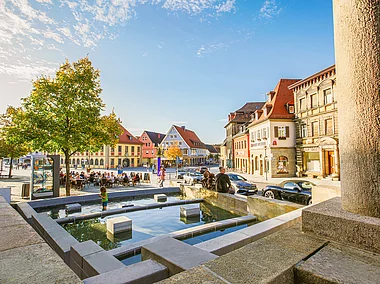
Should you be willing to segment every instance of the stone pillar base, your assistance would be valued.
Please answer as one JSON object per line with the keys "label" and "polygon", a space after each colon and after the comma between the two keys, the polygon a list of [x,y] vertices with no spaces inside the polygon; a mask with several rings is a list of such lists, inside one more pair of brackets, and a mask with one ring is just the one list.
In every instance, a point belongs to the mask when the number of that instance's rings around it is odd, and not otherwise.
{"label": "stone pillar base", "polygon": [[340,197],[336,197],[303,210],[302,215],[302,232],[309,233],[347,245],[375,252],[380,253],[380,218],[368,217],[348,212],[342,209]]}

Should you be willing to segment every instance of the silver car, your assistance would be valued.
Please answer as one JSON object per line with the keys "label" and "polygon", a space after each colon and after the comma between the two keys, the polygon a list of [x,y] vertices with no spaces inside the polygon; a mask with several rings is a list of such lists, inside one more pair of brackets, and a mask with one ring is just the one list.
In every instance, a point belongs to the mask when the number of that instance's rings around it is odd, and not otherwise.
{"label": "silver car", "polygon": [[184,179],[184,183],[187,183],[193,185],[196,183],[201,183],[202,178],[203,180],[203,175],[197,172],[186,172],[183,179]]}

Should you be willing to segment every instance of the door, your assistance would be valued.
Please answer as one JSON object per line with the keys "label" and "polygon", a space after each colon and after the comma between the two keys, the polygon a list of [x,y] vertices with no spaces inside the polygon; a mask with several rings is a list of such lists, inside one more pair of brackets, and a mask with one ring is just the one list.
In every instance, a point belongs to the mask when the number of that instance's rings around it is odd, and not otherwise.
{"label": "door", "polygon": [[327,174],[330,175],[334,173],[334,151],[328,151],[327,154],[328,157],[327,162],[328,160],[327,171],[328,171]]}
{"label": "door", "polygon": [[264,161],[260,160],[260,175],[263,175],[263,162]]}

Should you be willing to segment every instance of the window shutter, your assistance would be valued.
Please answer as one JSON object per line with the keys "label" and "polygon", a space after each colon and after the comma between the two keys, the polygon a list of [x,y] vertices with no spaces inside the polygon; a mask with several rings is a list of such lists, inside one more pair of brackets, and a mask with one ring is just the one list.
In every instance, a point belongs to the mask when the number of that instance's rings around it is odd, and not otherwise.
{"label": "window shutter", "polygon": [[289,138],[289,126],[286,126],[286,137]]}
{"label": "window shutter", "polygon": [[278,135],[278,126],[275,126],[274,129],[274,137],[276,137],[277,139]]}

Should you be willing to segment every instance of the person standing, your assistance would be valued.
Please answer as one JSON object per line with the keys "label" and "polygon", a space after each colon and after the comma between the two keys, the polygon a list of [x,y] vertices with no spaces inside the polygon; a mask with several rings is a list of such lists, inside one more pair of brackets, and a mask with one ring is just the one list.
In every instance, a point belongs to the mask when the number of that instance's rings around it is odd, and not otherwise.
{"label": "person standing", "polygon": [[163,187],[163,186],[165,179],[165,169],[162,165],[160,168],[159,177],[159,187]]}
{"label": "person standing", "polygon": [[102,206],[102,210],[105,211],[107,210],[108,200],[108,194],[105,186],[103,186],[100,188],[100,192],[99,196],[101,197]]}
{"label": "person standing", "polygon": [[226,173],[225,175],[226,169],[223,167],[219,167],[219,171],[220,171],[216,176],[216,182],[215,180],[216,186],[216,191],[219,192],[224,193],[228,193],[230,188],[231,188],[231,183],[228,175]]}

